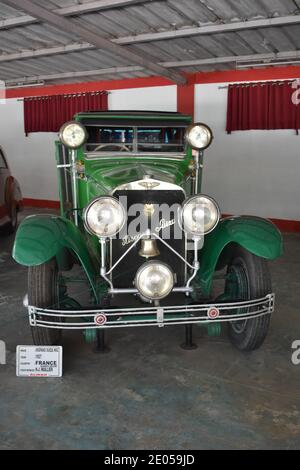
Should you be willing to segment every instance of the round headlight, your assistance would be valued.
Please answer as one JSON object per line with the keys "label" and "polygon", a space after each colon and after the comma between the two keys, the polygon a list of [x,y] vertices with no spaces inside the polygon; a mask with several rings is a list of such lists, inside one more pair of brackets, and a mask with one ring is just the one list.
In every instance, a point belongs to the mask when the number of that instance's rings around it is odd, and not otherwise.
{"label": "round headlight", "polygon": [[71,121],[64,124],[60,130],[59,136],[62,143],[68,147],[72,149],[77,149],[83,145],[87,139],[87,132],[84,126],[79,123],[75,121]]}
{"label": "round headlight", "polygon": [[171,292],[174,286],[174,275],[170,268],[165,264],[160,262],[154,261],[150,261],[141,266],[137,273],[135,281],[135,285],[139,292],[142,297],[148,300],[160,300],[168,296]]}
{"label": "round headlight", "polygon": [[206,125],[202,123],[196,123],[188,128],[186,132],[186,138],[189,145],[196,149],[203,150],[209,147],[213,139],[213,134],[210,128]]}
{"label": "round headlight", "polygon": [[220,219],[220,211],[218,205],[212,198],[203,195],[199,195],[188,200],[184,205],[182,209],[181,222],[183,230],[191,237],[198,237],[209,233],[214,230]]}
{"label": "round headlight", "polygon": [[123,227],[126,220],[125,210],[118,200],[112,197],[101,197],[91,202],[84,212],[84,220],[85,226],[88,232],[101,238],[114,237]]}

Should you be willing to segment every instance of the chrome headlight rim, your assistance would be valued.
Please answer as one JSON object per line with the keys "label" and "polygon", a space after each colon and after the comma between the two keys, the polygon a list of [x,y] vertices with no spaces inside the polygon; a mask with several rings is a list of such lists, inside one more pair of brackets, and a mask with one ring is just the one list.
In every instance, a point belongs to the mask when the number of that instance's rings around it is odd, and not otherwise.
{"label": "chrome headlight rim", "polygon": [[[93,199],[89,204],[83,211],[83,219],[85,230],[91,235],[95,236],[100,239],[111,239],[121,232],[126,222],[126,212],[124,208],[117,198],[110,196],[101,196]],[[94,204],[103,200],[112,201],[113,203],[118,205],[122,213],[122,217],[123,219],[119,226],[118,230],[110,233],[111,234],[104,234],[102,235],[94,231],[90,226],[88,220],[88,215],[90,210]]]}
{"label": "chrome headlight rim", "polygon": [[[206,124],[202,122],[198,122],[189,126],[186,130],[186,132],[185,137],[187,142],[193,149],[202,151],[205,150],[212,144],[214,137],[212,129]],[[210,136],[210,139],[207,145],[201,147],[197,146],[191,141],[190,136],[191,131],[197,127],[201,127],[207,131]]]}
{"label": "chrome headlight rim", "polygon": [[[184,202],[180,212],[180,216],[179,219],[181,228],[186,234],[190,239],[199,239],[213,232],[219,223],[221,219],[221,213],[220,208],[218,204],[214,198],[205,194],[199,194],[189,198]],[[214,224],[209,230],[205,231],[198,235],[193,233],[185,228],[184,217],[184,212],[187,206],[193,202],[194,201],[201,198],[208,200],[214,204],[216,211],[216,219]]]}
{"label": "chrome headlight rim", "polygon": [[[64,124],[63,125],[60,129],[59,134],[59,138],[63,145],[67,147],[72,150],[76,150],[83,146],[86,141],[87,141],[88,135],[86,128],[80,122],[76,121],[72,120],[74,121],[69,121]],[[84,137],[81,141],[81,143],[77,145],[70,145],[70,144],[65,138],[65,131],[67,127],[72,126],[70,125],[75,125],[83,131]]]}
{"label": "chrome headlight rim", "polygon": [[[141,265],[136,274],[134,283],[141,297],[142,298],[148,301],[153,301],[151,302],[159,301],[164,299],[170,295],[174,288],[175,282],[175,277],[174,273],[171,268],[167,263],[157,260],[151,260]],[[152,296],[147,295],[141,288],[141,284],[139,280],[144,271],[148,269],[154,265],[158,265],[166,269],[170,275],[169,281],[171,280],[169,288],[162,295]]]}

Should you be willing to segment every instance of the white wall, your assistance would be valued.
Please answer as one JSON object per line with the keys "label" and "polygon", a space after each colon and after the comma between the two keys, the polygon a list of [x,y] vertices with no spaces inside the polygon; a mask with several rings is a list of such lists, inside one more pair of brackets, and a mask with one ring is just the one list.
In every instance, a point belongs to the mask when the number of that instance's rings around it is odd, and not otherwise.
{"label": "white wall", "polygon": [[[282,219],[300,220],[300,185],[299,181],[300,169],[300,136],[296,136],[294,131],[252,131],[235,132],[228,136],[225,130],[226,124],[227,90],[218,88],[227,84],[196,85],[196,120],[205,121],[212,127],[215,137],[212,147],[206,151],[203,191],[217,198],[223,213],[238,214],[249,214]],[[6,152],[12,172],[20,182],[24,197],[29,198],[57,200],[58,198],[54,148],[55,134],[35,133],[25,137],[23,118],[23,102],[15,99],[7,99],[6,104],[0,105],[0,143]],[[109,109],[155,110],[176,111],[177,103],[177,86],[166,86],[163,87],[142,88],[112,91],[109,96]]]}
{"label": "white wall", "polygon": [[177,88],[175,84],[174,86],[153,87],[145,88],[129,89],[115,90],[110,93],[109,98],[109,110],[126,110],[128,109],[133,110],[164,111],[177,112]]}
{"label": "white wall", "polygon": [[226,132],[227,89],[219,89],[227,84],[207,84],[196,86],[196,120],[205,122],[212,127],[215,137],[213,144],[206,152],[205,157],[204,182],[203,190],[216,198],[220,205],[223,213],[236,214],[251,214],[265,217],[295,220],[300,220],[300,136],[296,136],[295,131],[291,130],[265,131],[251,131],[233,132],[230,136]]}
{"label": "white wall", "polygon": [[[22,189],[23,197],[28,198],[50,200],[58,200],[58,188],[55,161],[55,147],[54,143],[57,138],[57,134],[47,133],[34,133],[26,137],[24,133],[23,102],[16,99],[7,99],[6,104],[0,105],[0,144],[6,153],[12,173],[19,181]],[[177,90],[176,86],[157,87],[119,90],[112,91],[109,96],[109,109],[153,110],[176,111],[177,105]]]}
{"label": "white wall", "polygon": [[13,175],[17,178],[21,186],[23,197],[30,198],[54,200],[58,200],[57,184],[55,160],[55,150],[54,143],[56,139],[56,134],[42,133],[34,133],[26,137],[24,133],[23,102],[16,99],[8,99],[5,104],[0,104],[0,144],[3,148]]}

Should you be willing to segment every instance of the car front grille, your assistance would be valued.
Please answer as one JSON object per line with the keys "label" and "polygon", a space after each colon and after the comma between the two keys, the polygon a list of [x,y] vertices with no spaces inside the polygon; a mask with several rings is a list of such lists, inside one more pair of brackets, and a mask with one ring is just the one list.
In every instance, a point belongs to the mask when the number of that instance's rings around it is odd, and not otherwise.
{"label": "car front grille", "polygon": [[[182,190],[122,190],[114,193],[114,195],[123,205],[125,195],[127,199],[127,205],[126,209],[130,212],[130,208],[135,204],[154,204],[158,205],[167,204],[170,208],[175,204],[182,204],[186,198]],[[130,252],[120,263],[114,270],[112,274],[112,281],[115,288],[123,288],[132,287],[137,271],[141,265],[148,260],[138,254],[141,247],[141,241],[134,246]],[[181,233],[178,221],[178,211],[172,210],[167,216],[168,221],[160,212],[159,217],[160,222],[164,219],[167,224],[174,218],[175,224],[156,233],[161,237],[164,238],[167,243],[182,256],[185,257],[186,245],[184,235],[179,239],[175,239],[175,234]],[[151,259],[159,260],[168,264],[176,275],[177,280],[176,284],[181,287],[184,283],[185,277],[185,264],[167,247],[158,239],[157,245],[161,255]],[[126,239],[126,244],[124,238],[124,233],[120,233],[120,237],[111,241],[110,252],[110,263],[112,267],[132,245],[134,241]],[[134,215],[128,215],[128,225],[135,219]],[[171,235],[165,239],[168,233]]]}

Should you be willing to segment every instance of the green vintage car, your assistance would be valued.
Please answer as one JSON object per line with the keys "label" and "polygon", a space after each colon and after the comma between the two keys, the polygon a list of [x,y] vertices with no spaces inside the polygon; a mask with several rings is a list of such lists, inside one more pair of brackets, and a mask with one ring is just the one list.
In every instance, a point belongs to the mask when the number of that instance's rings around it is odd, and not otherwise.
{"label": "green vintage car", "polygon": [[[27,304],[34,343],[39,345],[60,344],[62,330],[82,330],[87,341],[98,341],[98,346],[103,349],[103,336],[106,329],[151,326],[185,325],[186,348],[193,348],[192,325],[206,326],[209,335],[220,335],[222,324],[226,324],[230,340],[239,350],[253,350],[261,346],[268,332],[271,315],[274,310],[274,296],[267,262],[282,255],[283,246],[281,234],[269,220],[248,216],[222,218],[217,201],[201,192],[204,152],[213,141],[212,130],[203,123],[193,123],[192,117],[177,113],[157,112],[112,111],[81,113],[62,127],[56,148],[61,210],[61,215],[38,215],[26,218],[18,229],[13,252],[14,260],[28,268],[28,289]],[[75,297],[78,292],[87,294],[84,301]]]}

